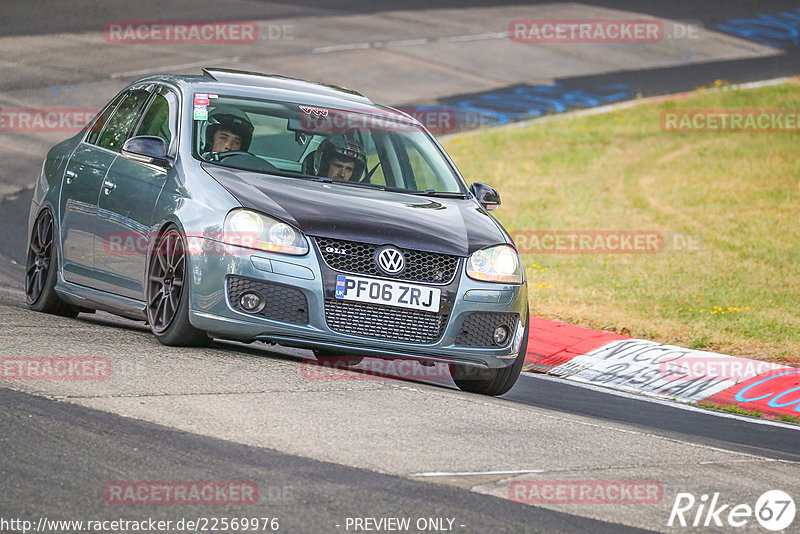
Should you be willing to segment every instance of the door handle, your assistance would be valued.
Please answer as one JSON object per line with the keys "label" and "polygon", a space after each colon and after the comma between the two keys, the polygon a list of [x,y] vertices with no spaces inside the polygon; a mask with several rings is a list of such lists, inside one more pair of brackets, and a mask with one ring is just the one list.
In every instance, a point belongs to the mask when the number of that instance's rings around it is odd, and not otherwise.
{"label": "door handle", "polygon": [[65,172],[66,178],[66,182],[67,184],[71,184],[74,179],[77,178],[77,173],[71,170],[67,169]]}
{"label": "door handle", "polygon": [[104,192],[107,196],[108,195],[110,194],[112,190],[116,188],[116,184],[110,181],[106,180],[104,180],[103,185]]}

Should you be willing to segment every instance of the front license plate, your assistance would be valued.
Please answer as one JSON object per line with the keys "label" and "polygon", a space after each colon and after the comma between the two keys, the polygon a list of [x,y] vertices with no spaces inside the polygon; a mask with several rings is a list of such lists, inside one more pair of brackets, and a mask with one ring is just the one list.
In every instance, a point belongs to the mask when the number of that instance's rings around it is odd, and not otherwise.
{"label": "front license plate", "polygon": [[337,275],[336,290],[335,295],[337,299],[349,300],[422,310],[432,312],[438,312],[440,304],[440,289],[398,282],[378,280],[353,276]]}

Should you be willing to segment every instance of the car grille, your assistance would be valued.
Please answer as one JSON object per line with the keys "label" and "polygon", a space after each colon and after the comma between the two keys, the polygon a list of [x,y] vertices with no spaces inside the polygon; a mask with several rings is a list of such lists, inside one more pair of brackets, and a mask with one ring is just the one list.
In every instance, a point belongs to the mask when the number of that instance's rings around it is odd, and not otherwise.
{"label": "car grille", "polygon": [[325,304],[326,323],[333,331],[360,336],[399,341],[421,343],[435,343],[442,337],[447,323],[448,315],[378,305],[367,303],[342,301],[337,299],[326,299]]}
{"label": "car grille", "polygon": [[[325,263],[333,270],[367,275],[438,284],[446,284],[452,281],[458,268],[460,258],[456,256],[406,249],[400,249],[405,256],[406,266],[403,272],[396,275],[389,275],[380,270],[374,262],[374,253],[381,246],[371,244],[326,238],[315,238]],[[336,251],[345,251],[342,254]]]}
{"label": "car grille", "polygon": [[[238,277],[230,276],[227,280],[228,300],[232,308],[241,312],[273,320],[296,324],[309,324],[308,304],[305,294],[300,290],[282,285]],[[266,304],[262,310],[256,313],[248,312],[242,309],[239,303],[239,296],[247,290],[260,292],[265,298]]]}
{"label": "car grille", "polygon": [[513,337],[514,329],[518,322],[519,314],[515,313],[474,312],[469,314],[463,323],[455,342],[456,345],[472,347],[497,347],[493,339],[494,330],[499,326],[504,325],[508,328],[509,334],[508,339],[505,345],[507,345]]}

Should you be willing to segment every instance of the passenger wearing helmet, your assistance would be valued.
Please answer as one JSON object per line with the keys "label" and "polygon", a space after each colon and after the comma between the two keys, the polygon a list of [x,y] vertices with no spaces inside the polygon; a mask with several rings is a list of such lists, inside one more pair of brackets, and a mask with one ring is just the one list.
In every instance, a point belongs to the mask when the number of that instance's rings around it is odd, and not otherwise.
{"label": "passenger wearing helmet", "polygon": [[204,158],[219,159],[219,154],[234,151],[248,151],[251,144],[254,127],[247,114],[235,107],[220,105],[210,112],[208,118],[208,125],[206,129],[206,142],[203,148]]}
{"label": "passenger wearing helmet", "polygon": [[321,143],[314,156],[314,170],[316,175],[344,181],[359,181],[365,170],[367,159],[361,142],[355,131],[335,134]]}

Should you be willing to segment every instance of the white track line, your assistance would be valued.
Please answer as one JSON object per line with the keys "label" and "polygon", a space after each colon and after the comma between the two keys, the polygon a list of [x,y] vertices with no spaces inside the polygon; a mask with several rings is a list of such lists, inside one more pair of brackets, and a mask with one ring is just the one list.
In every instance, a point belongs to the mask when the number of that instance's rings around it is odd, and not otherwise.
{"label": "white track line", "polygon": [[[485,471],[463,472],[432,472],[412,473],[406,476],[413,477],[426,477],[430,478],[435,477],[481,476],[488,475],[508,475],[531,474],[541,474],[551,472],[567,471],[572,469],[556,469],[552,470],[540,469],[531,469],[527,470],[499,470]],[[697,465],[726,465],[734,463],[752,463],[755,459],[749,458],[740,460],[727,460],[705,461],[697,462]],[[760,458],[756,457],[756,461],[771,463],[780,462],[786,462],[783,460],[768,458]],[[716,449],[725,452],[732,452],[722,449]]]}
{"label": "white track line", "polygon": [[197,67],[203,67],[211,65],[215,63],[223,63],[238,62],[240,59],[239,55],[236,57],[209,59],[201,61],[190,63],[157,67],[146,69],[111,74],[109,78],[113,79],[138,76],[150,74],[163,73],[161,72]]}
{"label": "white track line", "polygon": [[489,33],[444,37],[437,40],[437,42],[441,42],[445,43],[450,42],[461,42],[485,40],[496,39],[504,39],[509,37],[509,32],[493,32]]}
{"label": "white track line", "polygon": [[489,33],[473,34],[452,36],[433,39],[422,38],[387,41],[364,42],[313,48],[310,53],[318,54],[360,49],[393,47],[406,46],[421,46],[433,43],[448,43],[504,39],[509,37],[509,32],[491,32]]}
{"label": "white track line", "polygon": [[384,46],[388,47],[397,46],[419,46],[428,44],[430,41],[424,37],[420,39],[412,39],[389,41],[385,42]]}
{"label": "white track line", "polygon": [[544,473],[547,471],[540,469],[532,469],[528,470],[507,470],[487,471],[465,472],[436,472],[414,473],[407,476],[416,477],[441,477],[464,476],[496,475],[510,475],[536,473]]}
{"label": "white track line", "polygon": [[326,53],[342,51],[360,49],[367,49],[371,46],[369,42],[363,42],[361,43],[355,43],[315,48],[311,50],[311,53]]}

